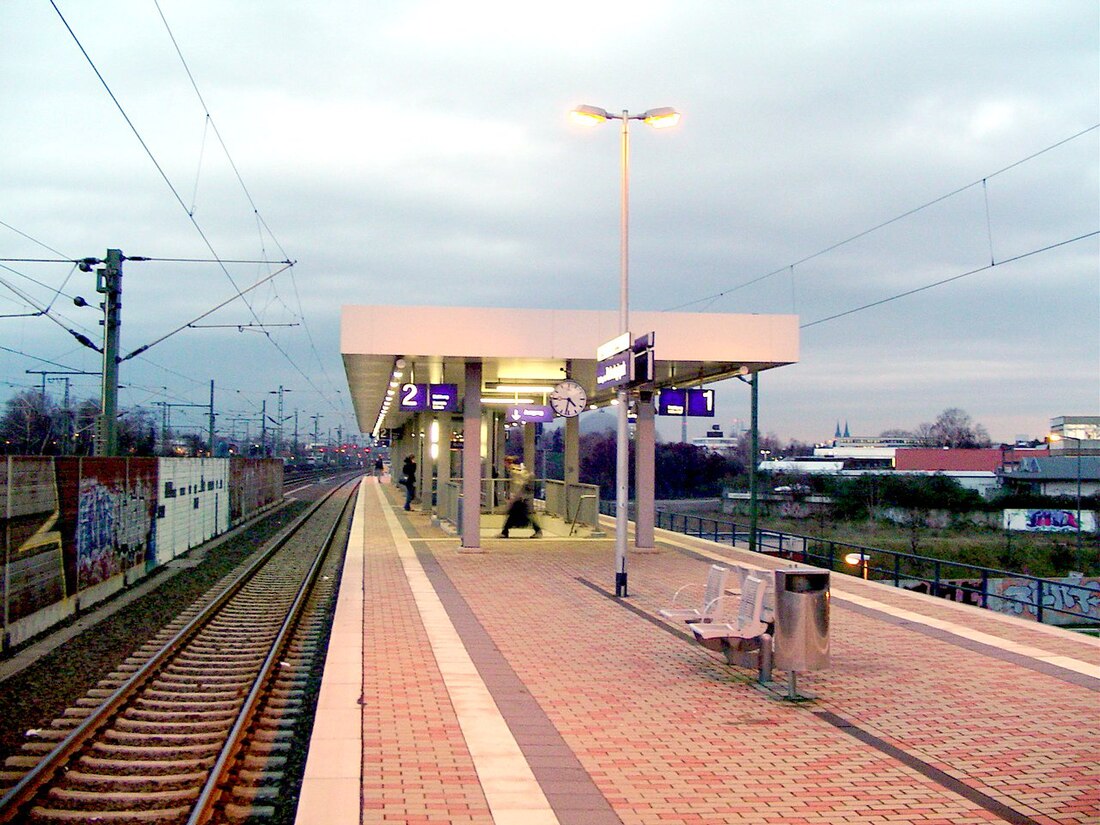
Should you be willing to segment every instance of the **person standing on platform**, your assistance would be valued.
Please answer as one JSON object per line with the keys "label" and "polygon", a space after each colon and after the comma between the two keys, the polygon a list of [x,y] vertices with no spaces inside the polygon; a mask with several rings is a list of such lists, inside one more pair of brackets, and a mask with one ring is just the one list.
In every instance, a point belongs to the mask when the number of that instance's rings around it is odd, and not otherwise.
{"label": "person standing on platform", "polygon": [[406,487],[406,498],[404,506],[404,510],[409,511],[415,494],[416,475],[417,465],[411,453],[404,460],[401,483]]}

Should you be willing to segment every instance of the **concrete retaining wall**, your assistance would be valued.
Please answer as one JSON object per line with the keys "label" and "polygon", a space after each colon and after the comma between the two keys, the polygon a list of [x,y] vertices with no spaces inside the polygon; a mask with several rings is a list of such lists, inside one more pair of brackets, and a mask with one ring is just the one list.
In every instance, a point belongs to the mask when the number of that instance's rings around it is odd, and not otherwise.
{"label": "concrete retaining wall", "polygon": [[282,500],[282,461],[269,459],[155,458],[67,458],[6,456],[0,465],[0,538],[3,542],[0,587],[3,650],[13,647],[146,576],[153,569]]}

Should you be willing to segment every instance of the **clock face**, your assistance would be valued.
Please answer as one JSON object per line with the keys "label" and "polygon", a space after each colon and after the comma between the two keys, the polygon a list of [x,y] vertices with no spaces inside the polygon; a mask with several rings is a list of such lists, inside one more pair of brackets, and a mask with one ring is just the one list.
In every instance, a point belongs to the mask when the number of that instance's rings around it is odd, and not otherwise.
{"label": "clock face", "polygon": [[587,406],[587,395],[583,387],[573,379],[566,379],[557,384],[549,396],[550,405],[559,416],[566,417],[574,417],[580,414]]}

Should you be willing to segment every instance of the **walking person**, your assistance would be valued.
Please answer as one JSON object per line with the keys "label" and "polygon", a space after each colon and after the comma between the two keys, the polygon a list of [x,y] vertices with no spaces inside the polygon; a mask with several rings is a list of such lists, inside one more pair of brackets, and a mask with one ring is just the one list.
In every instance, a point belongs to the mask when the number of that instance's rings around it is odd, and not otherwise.
{"label": "walking person", "polygon": [[526,469],[522,462],[511,469],[511,481],[510,502],[508,507],[506,520],[499,537],[508,538],[510,529],[529,526],[534,530],[532,538],[539,538],[542,533],[541,528],[534,516],[531,499],[533,495],[533,477]]}
{"label": "walking person", "polygon": [[411,454],[404,459],[401,482],[406,487],[406,499],[404,505],[404,510],[409,511],[415,494],[417,464]]}

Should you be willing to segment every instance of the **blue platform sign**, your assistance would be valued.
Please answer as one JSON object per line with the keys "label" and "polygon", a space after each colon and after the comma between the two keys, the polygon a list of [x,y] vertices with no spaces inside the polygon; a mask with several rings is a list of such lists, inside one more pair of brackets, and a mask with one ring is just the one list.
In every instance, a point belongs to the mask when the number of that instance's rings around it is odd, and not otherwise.
{"label": "blue platform sign", "polygon": [[554,413],[552,407],[545,405],[522,404],[505,407],[505,421],[511,423],[524,423],[529,422],[546,423],[554,420]]}
{"label": "blue platform sign", "polygon": [[427,409],[428,388],[428,384],[420,384],[406,383],[401,385],[398,395],[399,408],[403,411],[421,411]]}
{"label": "blue platform sign", "polygon": [[429,384],[428,410],[442,412],[453,412],[458,410],[458,386],[454,384]]}
{"label": "blue platform sign", "polygon": [[458,407],[458,388],[456,384],[421,384],[407,383],[401,385],[398,393],[399,399],[399,409],[406,412],[425,411],[443,412],[448,411],[456,411]]}
{"label": "blue platform sign", "polygon": [[667,415],[701,417],[714,417],[715,413],[714,396],[714,391],[709,389],[661,389],[658,394],[657,405],[657,415]]}

